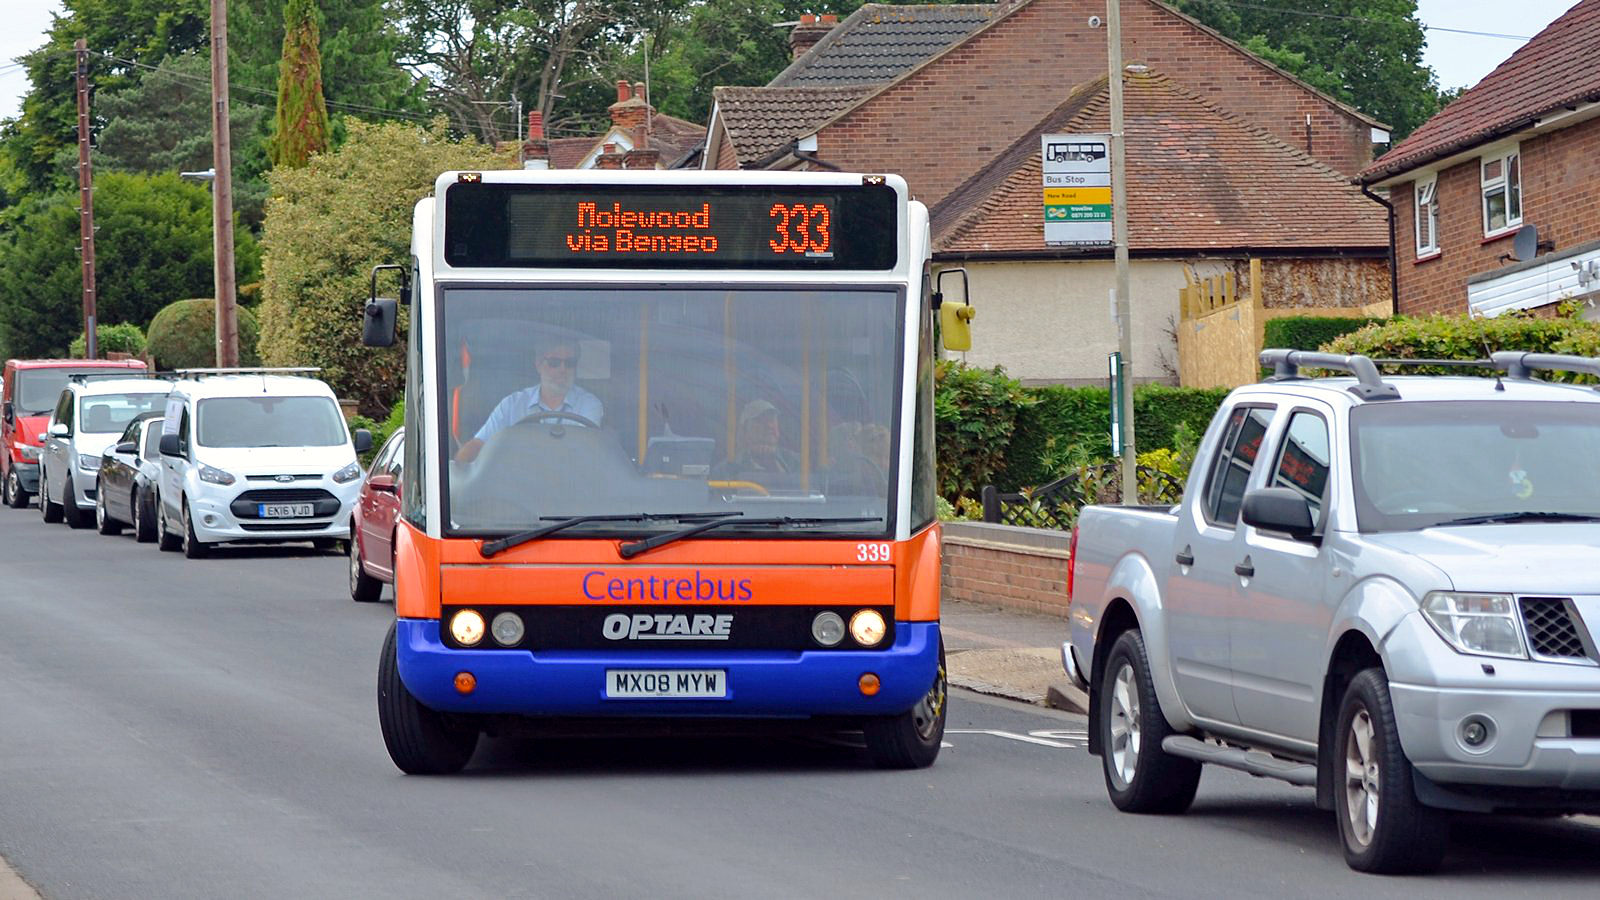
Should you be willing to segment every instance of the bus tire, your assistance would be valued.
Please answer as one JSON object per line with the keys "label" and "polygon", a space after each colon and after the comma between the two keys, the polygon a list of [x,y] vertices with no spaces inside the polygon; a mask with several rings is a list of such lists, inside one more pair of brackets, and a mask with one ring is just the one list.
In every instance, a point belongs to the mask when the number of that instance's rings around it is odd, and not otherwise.
{"label": "bus tire", "polygon": [[931,766],[940,752],[948,711],[948,691],[944,648],[941,640],[935,679],[927,694],[912,708],[899,715],[870,718],[863,723],[863,731],[868,752],[877,767],[888,769],[913,769]]}
{"label": "bus tire", "polygon": [[449,720],[446,716],[421,704],[407,689],[398,673],[397,658],[397,624],[391,625],[381,654],[378,681],[378,709],[381,729],[386,747],[395,765],[405,773],[415,775],[455,774],[463,769],[475,751],[479,738],[477,729],[462,726]]}

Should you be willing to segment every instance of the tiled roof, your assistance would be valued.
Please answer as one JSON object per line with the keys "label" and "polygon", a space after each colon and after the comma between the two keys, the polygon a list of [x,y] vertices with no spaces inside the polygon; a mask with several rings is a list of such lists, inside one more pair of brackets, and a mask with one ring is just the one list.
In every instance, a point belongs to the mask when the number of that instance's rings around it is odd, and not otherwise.
{"label": "tiled roof", "polygon": [[1556,109],[1600,99],[1600,0],[1581,0],[1508,58],[1493,71],[1362,172],[1362,179],[1371,182],[1397,174],[1509,133]]}
{"label": "tiled roof", "polygon": [[994,17],[997,4],[899,5],[868,3],[848,16],[770,82],[769,87],[832,86],[855,84],[881,84],[959,41]]}
{"label": "tiled roof", "polygon": [[[1130,248],[1135,251],[1169,251],[1387,248],[1386,212],[1338,172],[1259,128],[1214,107],[1157,72],[1129,72],[1124,85]],[[1105,78],[1072,89],[1061,105],[932,209],[933,250],[950,254],[1042,254],[1056,251],[1044,245],[1040,137],[1046,133],[1103,133],[1109,130],[1109,99]]]}
{"label": "tiled roof", "polygon": [[549,157],[551,167],[555,169],[572,169],[579,165],[594,147],[600,136],[593,136],[558,138],[549,140]]}
{"label": "tiled roof", "polygon": [[[650,147],[659,151],[659,160],[663,167],[669,168],[700,147],[706,137],[706,128],[699,124],[661,113],[655,113],[650,120]],[[610,132],[602,134],[550,139],[549,144],[549,157],[553,169],[574,169],[584,160]]]}
{"label": "tiled roof", "polygon": [[816,125],[873,90],[869,85],[839,87],[716,87],[714,92],[717,114],[735,149],[740,167],[753,166],[796,138],[810,134]]}

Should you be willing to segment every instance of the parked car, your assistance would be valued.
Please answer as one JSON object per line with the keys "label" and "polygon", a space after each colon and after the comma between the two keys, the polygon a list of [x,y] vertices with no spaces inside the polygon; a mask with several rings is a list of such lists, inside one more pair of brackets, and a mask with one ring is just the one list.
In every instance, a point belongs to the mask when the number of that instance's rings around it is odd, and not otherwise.
{"label": "parked car", "polygon": [[172,384],[168,380],[149,378],[105,378],[79,374],[69,376],[67,386],[62,390],[46,430],[38,436],[44,445],[40,460],[39,503],[43,520],[48,523],[64,521],[73,529],[89,526],[96,502],[96,480],[102,455],[133,420],[144,413],[161,410]]}
{"label": "parked car", "polygon": [[[1600,400],[1593,387],[1533,380],[1536,368],[1600,374],[1600,359],[1519,353],[1493,354],[1502,377],[1382,377],[1368,358],[1268,350],[1261,362],[1277,371],[1272,381],[1233,390],[1202,440],[1182,504],[1174,508],[1086,506],[1074,532],[1069,574],[1070,640],[1062,649],[1067,673],[1089,689],[1089,750],[1100,756],[1113,805],[1130,812],[1181,812],[1195,795],[1203,762],[1315,787],[1318,807],[1335,810],[1346,861],[1358,871],[1428,870],[1440,861],[1447,837],[1446,812],[1600,813]],[[1352,372],[1356,378],[1304,379],[1299,365]]]}
{"label": "parked car", "polygon": [[350,536],[349,523],[364,472],[356,455],[371,448],[371,433],[359,429],[352,438],[330,387],[318,379],[264,369],[190,373],[176,384],[167,403],[160,446],[162,465],[155,515],[158,545],[164,550],[182,549],[189,558],[202,557],[217,543],[310,541],[320,549],[331,549]]}
{"label": "parked car", "polygon": [[154,503],[161,470],[159,443],[165,412],[144,413],[130,423],[114,445],[106,449],[102,455],[96,485],[96,525],[102,535],[119,535],[124,525],[131,525],[137,542],[150,542],[156,539]]}
{"label": "parked car", "polygon": [[39,463],[43,443],[38,436],[47,429],[49,419],[70,376],[77,374],[130,374],[146,369],[141,360],[33,360],[7,359],[4,364],[0,387],[0,486],[5,504],[18,509],[26,507],[38,489]]}
{"label": "parked car", "polygon": [[387,440],[370,467],[352,516],[350,528],[351,538],[348,544],[350,588],[352,599],[358,602],[373,602],[379,598],[384,584],[392,584],[394,580],[394,537],[399,518],[401,481],[404,451],[404,429],[400,428]]}

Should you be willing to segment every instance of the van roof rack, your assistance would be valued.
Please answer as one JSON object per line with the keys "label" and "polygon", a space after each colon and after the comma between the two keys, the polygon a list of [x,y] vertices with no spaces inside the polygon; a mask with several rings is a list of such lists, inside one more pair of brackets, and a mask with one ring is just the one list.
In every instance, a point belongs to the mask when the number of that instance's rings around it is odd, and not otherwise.
{"label": "van roof rack", "polygon": [[1400,399],[1401,395],[1395,386],[1383,381],[1373,360],[1363,355],[1347,355],[1287,349],[1269,349],[1261,352],[1259,358],[1261,365],[1274,369],[1266,382],[1274,382],[1301,379],[1299,370],[1302,366],[1348,372],[1359,382],[1347,389],[1361,399],[1370,401]]}
{"label": "van roof rack", "polygon": [[1600,359],[1573,355],[1510,351],[1492,353],[1493,366],[1506,372],[1507,377],[1515,379],[1532,379],[1534,370],[1572,372],[1600,376]]}
{"label": "van roof rack", "polygon": [[280,374],[299,374],[321,372],[321,367],[210,367],[206,368],[183,368],[174,370],[177,374],[187,376],[224,375],[240,374],[251,375]]}
{"label": "van roof rack", "polygon": [[160,379],[165,380],[170,380],[176,376],[171,372],[152,372],[145,370],[128,369],[122,370],[109,368],[105,371],[88,373],[80,372],[67,375],[69,382],[85,383],[94,380]]}

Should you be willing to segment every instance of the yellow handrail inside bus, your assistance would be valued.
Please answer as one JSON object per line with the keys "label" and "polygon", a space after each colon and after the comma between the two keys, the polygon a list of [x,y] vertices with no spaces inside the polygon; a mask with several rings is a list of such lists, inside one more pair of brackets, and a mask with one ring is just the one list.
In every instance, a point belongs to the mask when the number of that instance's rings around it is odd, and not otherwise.
{"label": "yellow handrail inside bus", "polygon": [[707,485],[712,488],[727,489],[749,489],[755,491],[759,496],[769,496],[769,491],[761,484],[749,481],[735,480],[708,480]]}

